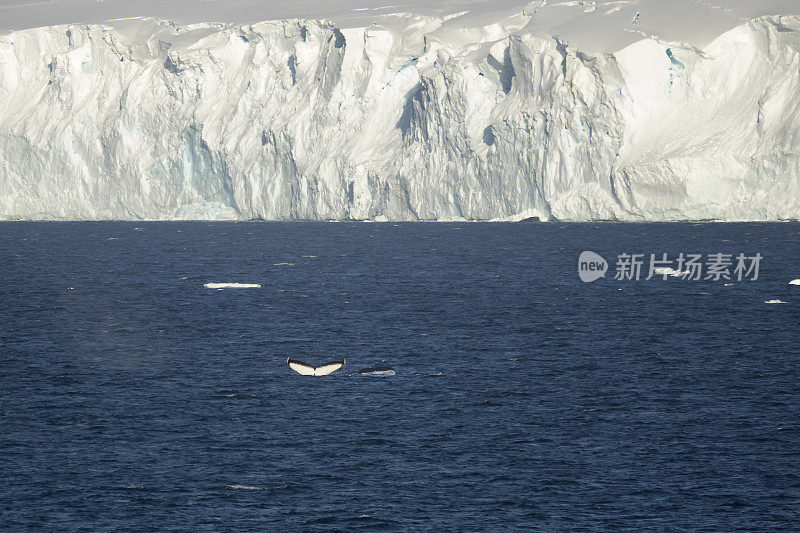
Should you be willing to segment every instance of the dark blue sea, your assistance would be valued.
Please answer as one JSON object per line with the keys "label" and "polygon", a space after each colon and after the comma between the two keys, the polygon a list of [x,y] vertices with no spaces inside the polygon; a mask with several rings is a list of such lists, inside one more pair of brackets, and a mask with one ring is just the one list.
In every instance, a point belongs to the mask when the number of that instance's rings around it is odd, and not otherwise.
{"label": "dark blue sea", "polygon": [[[2,530],[253,531],[798,531],[800,525],[800,287],[788,283],[800,277],[800,224],[642,224],[96,223],[2,223],[0,227],[0,521]],[[758,280],[613,280],[616,255],[677,253],[763,254]],[[606,278],[584,284],[578,277],[578,255],[589,249],[611,262]],[[346,367],[326,377],[298,376],[286,365],[286,356],[317,364],[346,357]],[[261,289],[208,290],[206,282],[261,283]],[[356,370],[377,364],[393,366],[396,376],[362,376]]]}

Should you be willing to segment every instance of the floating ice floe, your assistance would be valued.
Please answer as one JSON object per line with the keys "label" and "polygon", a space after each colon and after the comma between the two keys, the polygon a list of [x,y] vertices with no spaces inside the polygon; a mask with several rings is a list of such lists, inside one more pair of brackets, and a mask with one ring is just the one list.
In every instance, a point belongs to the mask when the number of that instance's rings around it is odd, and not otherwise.
{"label": "floating ice floe", "polygon": [[790,285],[800,285],[800,279],[796,279],[789,282]]}
{"label": "floating ice floe", "polygon": [[236,289],[257,288],[261,288],[261,284],[253,283],[207,283],[203,286],[210,289]]}
{"label": "floating ice floe", "polygon": [[778,299],[772,299],[774,300],[770,300],[763,302],[766,304],[784,304],[788,303]]}
{"label": "floating ice floe", "polygon": [[653,270],[655,274],[663,276],[667,275],[673,277],[681,277],[691,274],[687,271],[684,272],[676,270],[670,267],[658,267]]}
{"label": "floating ice floe", "polygon": [[233,484],[229,485],[226,485],[225,488],[231,490],[251,490],[255,491],[274,490],[283,489],[288,488],[288,484],[284,484],[271,486],[262,486],[246,485]]}

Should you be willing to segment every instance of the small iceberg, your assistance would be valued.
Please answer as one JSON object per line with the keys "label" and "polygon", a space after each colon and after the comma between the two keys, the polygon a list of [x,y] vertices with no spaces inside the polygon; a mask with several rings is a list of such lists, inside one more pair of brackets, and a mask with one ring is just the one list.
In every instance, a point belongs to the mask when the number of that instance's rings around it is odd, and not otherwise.
{"label": "small iceberg", "polygon": [[248,490],[255,491],[274,490],[288,488],[287,484],[272,486],[261,486],[249,485],[233,484],[225,485],[225,488],[229,490]]}
{"label": "small iceberg", "polygon": [[688,271],[684,272],[679,271],[674,269],[670,267],[658,267],[654,269],[654,273],[658,275],[664,276],[679,277],[683,277],[690,274]]}
{"label": "small iceberg", "polygon": [[204,287],[211,289],[236,289],[257,288],[261,288],[261,284],[251,283],[205,283]]}
{"label": "small iceberg", "polygon": [[788,283],[791,285],[800,285],[800,279],[795,279],[791,281]]}
{"label": "small iceberg", "polygon": [[766,304],[784,304],[788,303],[778,299],[772,299],[774,300],[770,300],[763,302]]}

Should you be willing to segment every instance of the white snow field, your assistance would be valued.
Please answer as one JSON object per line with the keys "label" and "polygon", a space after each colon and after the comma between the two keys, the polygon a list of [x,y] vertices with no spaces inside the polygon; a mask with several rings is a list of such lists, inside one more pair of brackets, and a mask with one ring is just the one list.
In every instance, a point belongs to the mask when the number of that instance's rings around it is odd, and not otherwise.
{"label": "white snow field", "polygon": [[775,220],[800,218],[800,6],[798,0],[619,0],[612,1],[416,0],[277,0],[139,0],[11,0],[0,3],[0,219],[102,219],[515,220],[527,218],[574,220]]}

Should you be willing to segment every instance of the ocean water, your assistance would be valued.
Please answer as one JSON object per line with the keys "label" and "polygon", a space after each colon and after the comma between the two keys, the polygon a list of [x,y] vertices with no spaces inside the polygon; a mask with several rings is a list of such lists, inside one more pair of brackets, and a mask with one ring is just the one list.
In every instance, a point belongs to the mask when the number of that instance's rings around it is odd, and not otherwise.
{"label": "ocean water", "polygon": [[[800,287],[788,284],[800,276],[800,224],[457,224],[277,223],[2,223],[0,235],[0,528],[41,530],[462,531],[503,530],[797,531],[800,523]],[[762,253],[758,281],[613,280],[615,255],[631,253]],[[606,278],[587,285],[578,279],[577,258],[583,250],[593,250],[613,263]],[[288,356],[316,364],[346,357],[344,369],[319,379],[295,375],[284,362]],[[395,367],[396,376],[359,376],[357,369],[380,364]],[[259,283],[262,288],[214,290],[203,287],[208,282]]]}

